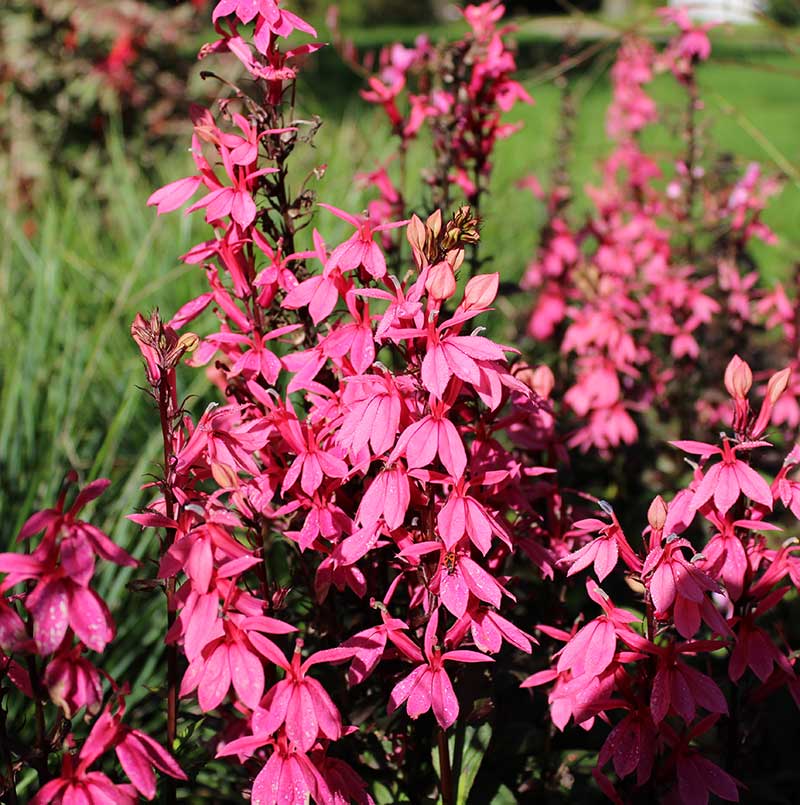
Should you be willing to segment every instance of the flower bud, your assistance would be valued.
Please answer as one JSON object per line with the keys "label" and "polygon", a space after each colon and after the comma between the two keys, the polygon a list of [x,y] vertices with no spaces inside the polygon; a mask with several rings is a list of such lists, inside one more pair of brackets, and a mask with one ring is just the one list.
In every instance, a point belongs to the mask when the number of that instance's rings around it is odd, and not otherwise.
{"label": "flower bud", "polygon": [[666,522],[667,512],[667,507],[663,498],[659,495],[652,501],[648,510],[648,522],[652,529],[659,531],[663,529]]}
{"label": "flower bud", "polygon": [[440,302],[450,298],[456,292],[456,280],[452,267],[446,262],[441,262],[431,267],[425,286],[432,299]]}
{"label": "flower bud", "polygon": [[464,297],[460,307],[465,310],[478,309],[486,309],[491,305],[497,294],[499,286],[499,273],[495,273],[477,276],[469,280],[464,291]]}
{"label": "flower bud", "polygon": [[736,400],[743,400],[751,389],[753,379],[752,372],[748,364],[735,354],[726,368],[724,378],[724,384],[729,394]]}
{"label": "flower bud", "polygon": [[413,214],[407,228],[406,236],[409,243],[415,252],[424,253],[424,249],[426,240],[426,227],[418,216]]}
{"label": "flower bud", "polygon": [[555,384],[555,380],[554,375],[551,369],[545,365],[541,365],[534,368],[525,363],[519,363],[514,368],[513,372],[515,377],[530,388],[544,399],[548,399]]}
{"label": "flower bud", "polygon": [[431,232],[435,238],[438,237],[442,227],[442,213],[440,209],[436,209],[426,220],[426,226]]}
{"label": "flower bud", "polygon": [[751,429],[750,438],[757,439],[765,432],[771,419],[773,408],[787,387],[791,376],[791,369],[787,367],[773,375],[768,382],[765,397],[763,401],[757,418]]}
{"label": "flower bud", "polygon": [[219,486],[224,489],[230,489],[238,487],[239,480],[238,476],[233,468],[226,464],[212,461],[211,468],[212,477]]}
{"label": "flower bud", "polygon": [[186,353],[194,352],[200,342],[199,338],[195,333],[187,332],[182,335],[178,340],[177,347]]}
{"label": "flower bud", "polygon": [[791,369],[787,367],[773,375],[768,382],[767,389],[767,397],[774,406],[787,388],[791,377]]}

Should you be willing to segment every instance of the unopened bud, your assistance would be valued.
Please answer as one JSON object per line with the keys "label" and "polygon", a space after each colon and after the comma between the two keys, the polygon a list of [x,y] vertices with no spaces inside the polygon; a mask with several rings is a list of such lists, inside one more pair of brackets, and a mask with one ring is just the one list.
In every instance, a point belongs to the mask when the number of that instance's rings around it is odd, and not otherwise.
{"label": "unopened bud", "polygon": [[753,379],[752,372],[748,364],[737,355],[734,355],[725,370],[724,381],[725,386],[729,394],[735,399],[740,400],[744,399],[750,390]]}
{"label": "unopened bud", "polygon": [[461,308],[465,310],[476,309],[486,309],[491,305],[497,294],[499,287],[499,273],[495,273],[477,276],[469,280],[464,291],[464,298],[461,304]]}
{"label": "unopened bud", "polygon": [[514,366],[514,376],[544,399],[548,399],[555,384],[555,378],[551,369],[545,365],[541,365],[534,368],[524,363]]}
{"label": "unopened bud", "polygon": [[182,335],[178,340],[177,347],[183,351],[183,352],[190,353],[194,351],[200,343],[200,339],[195,333],[187,332]]}
{"label": "unopened bud", "polygon": [[659,495],[652,501],[648,510],[648,522],[652,529],[659,531],[663,529],[666,521],[667,513],[667,507],[663,498]]}
{"label": "unopened bud", "polygon": [[238,486],[239,478],[233,468],[228,465],[222,463],[212,462],[211,469],[212,476],[218,485],[224,489],[230,489]]}
{"label": "unopened bud", "polygon": [[454,272],[450,265],[446,262],[441,262],[431,267],[426,283],[426,289],[434,300],[439,301],[443,301],[450,298],[455,292],[457,287]]}
{"label": "unopened bud", "polygon": [[427,218],[426,223],[427,228],[431,231],[434,237],[438,237],[441,231],[442,225],[442,213],[440,209],[437,209]]}
{"label": "unopened bud", "polygon": [[776,403],[787,388],[791,377],[791,369],[787,367],[773,375],[768,382],[767,389],[767,397],[773,406]]}
{"label": "unopened bud", "polygon": [[413,214],[407,228],[406,237],[413,250],[423,254],[426,240],[426,227],[418,216]]}
{"label": "unopened bud", "polygon": [[445,255],[445,259],[450,266],[456,273],[460,268],[464,261],[465,256],[465,252],[463,248],[449,250]]}

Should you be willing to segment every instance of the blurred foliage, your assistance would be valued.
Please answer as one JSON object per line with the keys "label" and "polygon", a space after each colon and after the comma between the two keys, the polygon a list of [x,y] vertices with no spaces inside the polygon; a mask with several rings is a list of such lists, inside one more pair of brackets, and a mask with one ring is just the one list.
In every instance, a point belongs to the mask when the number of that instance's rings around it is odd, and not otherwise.
{"label": "blurred foliage", "polygon": [[[143,146],[183,124],[186,113],[186,83],[193,64],[198,30],[205,25],[206,15],[196,13],[208,0],[122,0],[113,3],[94,0],[5,0],[0,20],[0,177],[0,190],[16,204],[27,204],[35,195],[37,184],[53,160],[70,164],[75,172],[90,172],[99,167],[100,153],[91,146],[106,127],[110,115],[118,115],[126,128],[143,134]],[[201,90],[192,88],[190,95],[196,99]]]}
{"label": "blurred foliage", "polygon": [[797,0],[769,0],[767,7],[767,14],[774,20],[780,24],[791,27],[795,27],[800,26],[800,2]]}

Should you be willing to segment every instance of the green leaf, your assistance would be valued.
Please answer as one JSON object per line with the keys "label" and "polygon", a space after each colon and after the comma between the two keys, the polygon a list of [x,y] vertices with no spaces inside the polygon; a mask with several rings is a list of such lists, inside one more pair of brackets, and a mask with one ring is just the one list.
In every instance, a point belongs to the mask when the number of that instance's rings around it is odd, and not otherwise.
{"label": "green leaf", "polygon": [[[490,742],[492,734],[492,726],[487,722],[479,726],[465,725],[459,722],[448,740],[454,783],[456,787],[456,799],[457,805],[466,805],[471,790]],[[434,748],[432,754],[433,765],[437,775],[441,776],[439,761],[438,749]]]}

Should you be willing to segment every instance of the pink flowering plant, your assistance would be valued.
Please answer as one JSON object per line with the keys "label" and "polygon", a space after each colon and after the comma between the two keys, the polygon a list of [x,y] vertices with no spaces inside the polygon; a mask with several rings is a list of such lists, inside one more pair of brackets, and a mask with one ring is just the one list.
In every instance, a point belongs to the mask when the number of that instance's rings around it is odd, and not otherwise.
{"label": "pink flowering plant", "polygon": [[[0,555],[0,784],[7,801],[97,804],[148,799],[293,805],[385,802],[584,801],[695,803],[738,801],[759,778],[746,755],[764,736],[768,701],[800,700],[793,632],[786,612],[800,582],[794,527],[800,514],[800,453],[796,441],[797,306],[781,288],[767,293],[746,265],[752,238],[772,238],[759,217],[776,184],[752,167],[728,184],[706,182],[699,142],[697,67],[711,52],[707,32],[681,12],[664,12],[679,31],[660,53],[645,39],[625,38],[613,69],[608,131],[615,144],[587,223],[575,226],[562,169],[546,201],[549,218],[523,284],[533,296],[531,355],[489,337],[483,328],[499,299],[500,273],[482,270],[480,212],[498,140],[514,132],[502,115],[530,97],[518,82],[503,6],[494,1],[462,10],[469,31],[455,43],[388,47],[373,65],[349,56],[368,82],[362,98],[386,112],[398,158],[364,177],[380,196],[358,211],[316,199],[322,164],[303,175],[320,122],[300,109],[298,72],[322,45],[311,25],[280,0],[217,0],[211,11],[216,37],[198,53],[221,94],[211,107],[190,106],[192,170],[151,193],[154,216],[185,211],[206,223],[205,238],[182,255],[202,287],[176,311],[139,313],[129,328],[161,439],[159,460],[143,487],[148,503],[130,515],[147,560],[134,559],[81,513],[110,486],[101,478],[72,493],[72,474],[54,506],[31,515],[19,533],[20,550]],[[157,686],[142,692],[105,670],[115,639],[114,618],[93,582],[98,564],[135,570],[129,600],[157,596],[163,619]],[[688,95],[687,153],[663,187],[639,135],[660,113],[645,89],[657,69],[669,70]],[[418,199],[407,193],[406,155],[428,142],[430,158]],[[186,396],[193,371],[209,381],[201,399]],[[771,336],[781,342],[766,360],[759,347]]]}
{"label": "pink flowering plant", "polygon": [[[574,195],[566,178],[556,170],[551,188],[546,193],[538,182],[527,183],[547,206],[547,216],[537,254],[528,267],[521,286],[534,297],[526,327],[537,360],[544,360],[548,350],[563,357],[565,371],[559,374],[556,395],[562,402],[568,444],[584,452],[621,453],[644,457],[639,445],[649,432],[664,440],[689,435],[698,421],[708,428],[731,427],[730,411],[718,390],[718,379],[732,354],[754,355],[767,343],[775,346],[771,362],[755,373],[764,395],[771,394],[763,384],[773,370],[797,367],[796,303],[782,283],[765,286],[755,265],[753,245],[774,245],[778,238],[761,219],[769,199],[780,190],[780,178],[767,175],[756,162],[741,167],[711,150],[698,75],[711,52],[706,26],[694,26],[683,9],[666,9],[660,15],[676,32],[660,52],[647,40],[632,34],[623,39],[611,72],[612,100],[607,113],[607,132],[614,148],[600,166],[602,184],[585,189],[592,209],[583,219],[573,213]],[[647,89],[657,73],[668,73],[686,99],[679,132],[684,152],[667,158],[646,148],[645,135],[669,118],[669,110],[659,109]],[[771,420],[789,440],[800,419],[794,380]]]}

